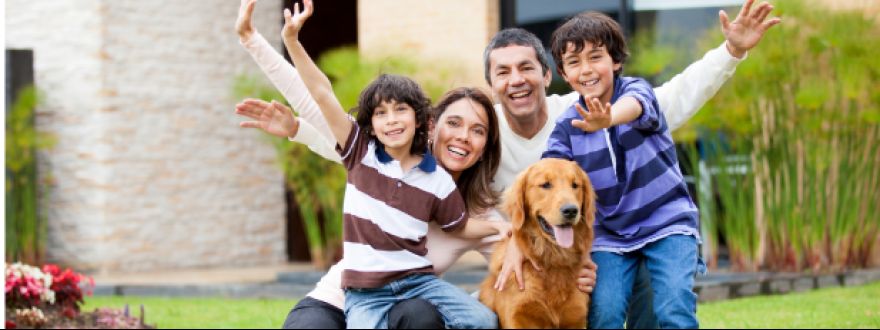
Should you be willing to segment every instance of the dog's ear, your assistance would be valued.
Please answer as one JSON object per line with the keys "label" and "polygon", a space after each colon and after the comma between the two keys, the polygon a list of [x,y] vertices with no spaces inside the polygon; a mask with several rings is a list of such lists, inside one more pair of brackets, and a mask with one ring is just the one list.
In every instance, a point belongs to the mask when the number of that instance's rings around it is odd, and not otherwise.
{"label": "dog's ear", "polygon": [[513,230],[517,231],[521,230],[524,224],[526,215],[528,211],[526,208],[527,206],[525,202],[528,183],[529,172],[531,172],[531,166],[518,175],[512,186],[507,189],[504,195],[502,209],[508,216],[512,226]]}
{"label": "dog's ear", "polygon": [[595,215],[596,209],[595,204],[596,200],[596,196],[589,178],[587,174],[577,165],[577,172],[581,182],[584,183],[581,185],[582,193],[582,198],[581,207],[583,218],[589,225],[592,225],[595,219]]}

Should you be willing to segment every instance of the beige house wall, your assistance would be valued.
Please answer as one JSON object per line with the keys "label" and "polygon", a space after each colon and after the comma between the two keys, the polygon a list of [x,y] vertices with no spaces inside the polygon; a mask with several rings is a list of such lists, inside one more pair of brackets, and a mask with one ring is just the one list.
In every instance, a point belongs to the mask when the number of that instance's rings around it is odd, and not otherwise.
{"label": "beige house wall", "polygon": [[370,57],[401,54],[413,55],[420,59],[420,63],[429,67],[447,67],[456,72],[449,87],[466,86],[487,87],[483,75],[482,53],[489,40],[499,30],[499,0],[449,0],[445,1],[427,0],[364,0],[358,2],[358,42],[361,53]]}
{"label": "beige house wall", "polygon": [[[185,268],[279,264],[285,260],[285,206],[282,175],[275,165],[275,151],[254,131],[240,129],[234,112],[233,81],[238,74],[263,75],[240,45],[234,27],[239,1],[194,0],[190,1],[162,0],[5,0],[6,47],[34,49],[35,83],[45,97],[37,112],[37,129],[57,136],[56,147],[40,155],[42,179],[50,183],[41,204],[48,219],[48,259],[80,269],[109,272]],[[281,0],[261,0],[256,7],[257,26],[273,44],[280,45]]]}

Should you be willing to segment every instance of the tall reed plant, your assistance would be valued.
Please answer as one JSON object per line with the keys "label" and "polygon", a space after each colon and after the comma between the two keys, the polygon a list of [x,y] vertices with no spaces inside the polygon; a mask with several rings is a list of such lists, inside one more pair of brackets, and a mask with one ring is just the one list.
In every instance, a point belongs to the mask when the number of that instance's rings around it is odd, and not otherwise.
{"label": "tall reed plant", "polygon": [[[761,42],[738,67],[736,74],[677,137],[697,136],[697,127],[714,132],[704,142],[724,145],[724,153],[712,159],[713,184],[718,195],[719,232],[727,240],[733,266],[739,269],[801,270],[826,271],[867,266],[880,235],[880,213],[875,211],[880,202],[880,86],[880,58],[875,53],[880,47],[880,25],[860,12],[839,12],[791,0],[779,0],[773,13],[783,17],[783,23],[769,31]],[[720,44],[718,30],[711,30],[703,42],[703,50]],[[740,171],[731,171],[743,162],[748,166]]]}
{"label": "tall reed plant", "polygon": [[56,141],[51,134],[36,131],[34,115],[39,99],[37,91],[32,85],[19,90],[11,109],[7,110],[5,144],[6,153],[5,164],[5,257],[7,262],[24,262],[34,264],[42,263],[45,251],[46,233],[46,224],[43,216],[39,211],[39,198],[40,188],[37,170],[37,150],[50,148]]}

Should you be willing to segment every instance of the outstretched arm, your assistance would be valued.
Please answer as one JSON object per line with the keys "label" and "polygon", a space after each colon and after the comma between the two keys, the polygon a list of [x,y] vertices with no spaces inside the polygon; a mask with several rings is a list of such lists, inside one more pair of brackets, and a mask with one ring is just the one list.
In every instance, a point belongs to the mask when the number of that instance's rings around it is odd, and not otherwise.
{"label": "outstretched arm", "polygon": [[576,109],[582,118],[572,120],[571,125],[587,132],[592,132],[630,122],[640,117],[643,111],[642,107],[638,100],[630,96],[620,97],[612,106],[609,102],[604,105],[596,98],[591,98],[588,102],[589,111],[583,108],[579,102],[575,102]]}
{"label": "outstretched arm", "polygon": [[768,29],[780,22],[780,18],[766,19],[773,7],[765,1],[755,8],[751,8],[755,0],[747,0],[734,21],[729,22],[727,15],[724,11],[719,12],[723,32],[726,38],[724,45],[710,51],[701,59],[691,64],[682,72],[661,86],[654,89],[660,107],[666,118],[669,129],[673,130],[681,126],[691,118],[710,98],[714,96],[723,84],[734,74],[736,66],[751,49],[755,47]]}
{"label": "outstretched arm", "polygon": [[320,70],[299,41],[299,33],[306,21],[312,14],[314,7],[311,0],[305,0],[303,12],[299,10],[299,3],[294,5],[294,11],[292,15],[289,9],[284,9],[284,27],[282,31],[282,35],[290,57],[296,65],[302,79],[327,121],[338,145],[343,146],[348,139],[352,123],[339,101],[333,93],[333,88],[330,84],[330,79]]}
{"label": "outstretched arm", "polygon": [[338,144],[342,146],[347,140],[353,124],[334,94],[329,79],[320,70],[307,53],[298,39],[298,35],[305,22],[311,15],[313,11],[313,4],[311,0],[304,0],[304,11],[300,11],[298,2],[295,6],[293,15],[287,8],[284,12],[285,22],[282,34],[290,56],[296,65],[304,83],[323,114]]}
{"label": "outstretched arm", "polygon": [[[338,156],[333,147],[336,143],[335,139],[320,110],[308,91],[295,68],[281,56],[257,30],[253,27],[252,22],[255,0],[242,0],[236,24],[236,30],[240,38],[241,45],[245,48],[273,84],[282,94],[299,114],[301,127],[294,136],[289,137],[289,140],[305,144],[312,150],[320,150],[329,144],[334,157],[329,160],[338,160]],[[319,152],[323,157],[325,153]]]}
{"label": "outstretched arm", "polygon": [[281,137],[287,137],[292,141],[304,144],[311,150],[324,158],[341,164],[341,157],[335,150],[335,142],[330,142],[321,135],[308,121],[295,117],[291,109],[284,105],[274,101],[270,103],[259,99],[247,99],[236,105],[236,113],[252,120],[239,123],[241,127],[260,129],[270,134]]}

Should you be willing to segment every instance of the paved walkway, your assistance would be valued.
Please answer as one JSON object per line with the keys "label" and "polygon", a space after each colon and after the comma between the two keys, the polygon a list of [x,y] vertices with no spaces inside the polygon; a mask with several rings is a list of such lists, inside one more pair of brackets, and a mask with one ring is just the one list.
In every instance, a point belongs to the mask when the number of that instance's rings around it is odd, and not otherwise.
{"label": "paved walkway", "polygon": [[[178,270],[174,271],[126,274],[122,273],[93,275],[96,285],[94,295],[157,296],[180,297],[200,297],[217,296],[239,298],[264,298],[301,299],[309,292],[323,275],[323,271],[314,269],[309,263],[291,263],[272,266],[201,270]],[[837,274],[779,273],[762,272],[750,273],[732,273],[722,270],[717,270],[696,278],[695,289],[702,302],[766,294],[782,294],[829,287],[862,285],[880,280],[880,268],[854,271]],[[475,252],[469,252],[444,275],[444,279],[468,291],[476,291],[486,275],[486,263],[483,257]]]}
{"label": "paved walkway", "polygon": [[[324,271],[318,270],[308,263],[289,263],[271,266],[206,269],[157,271],[153,272],[92,274],[96,284],[94,295],[157,296],[184,297],[222,296],[238,298],[273,298],[300,299],[309,292],[323,275]],[[450,279],[460,279],[452,282],[467,290],[476,290],[486,271],[486,261],[478,252],[468,252],[447,273]]]}

